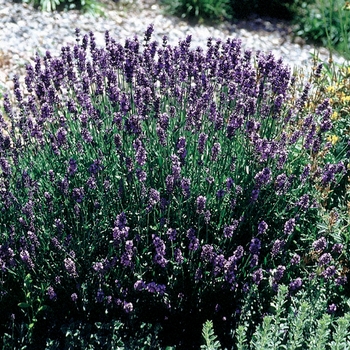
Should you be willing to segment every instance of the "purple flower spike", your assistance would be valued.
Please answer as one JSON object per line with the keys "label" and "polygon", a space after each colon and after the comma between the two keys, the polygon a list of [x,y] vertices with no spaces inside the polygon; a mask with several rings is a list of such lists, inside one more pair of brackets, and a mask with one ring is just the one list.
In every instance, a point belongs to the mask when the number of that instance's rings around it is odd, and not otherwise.
{"label": "purple flower spike", "polygon": [[191,197],[190,196],[190,186],[191,182],[190,179],[186,178],[183,178],[181,181],[181,186],[182,192],[185,198]]}
{"label": "purple flower spike", "polygon": [[207,244],[202,247],[201,258],[201,260],[206,263],[211,263],[215,257],[216,253],[215,255],[214,249],[212,245]]}
{"label": "purple flower spike", "polygon": [[325,250],[327,246],[327,242],[325,238],[326,237],[322,237],[320,238],[314,242],[313,242],[312,246],[315,251],[320,252],[324,251]]}
{"label": "purple flower spike", "polygon": [[205,144],[208,138],[208,135],[204,133],[202,133],[199,135],[198,144],[198,150],[201,155],[202,153],[203,155],[204,151]]}
{"label": "purple flower spike", "polygon": [[47,292],[48,297],[49,295],[50,300],[55,300],[57,299],[57,295],[54,290],[53,287],[49,286],[51,287],[48,287]]}
{"label": "purple flower spike", "polygon": [[295,281],[290,282],[289,286],[289,290],[291,291],[295,291],[301,288],[302,284],[303,283],[301,278],[299,277],[294,280]]}
{"label": "purple flower spike", "polygon": [[255,180],[256,186],[257,188],[261,188],[263,186],[268,184],[271,180],[271,176],[272,174],[270,169],[268,168],[264,168],[263,170],[256,174],[254,178]]}
{"label": "purple flower spike", "polygon": [[237,228],[239,223],[238,220],[235,220],[232,225],[226,226],[223,231],[225,239],[226,238],[232,238],[233,234]]}
{"label": "purple flower spike", "polygon": [[123,307],[124,311],[127,313],[131,313],[133,310],[133,304],[130,302],[125,302],[124,300]]}
{"label": "purple flower spike", "polygon": [[167,231],[167,235],[168,235],[170,241],[175,241],[177,236],[177,232],[176,229],[169,228]]}
{"label": "purple flower spike", "polygon": [[272,248],[271,253],[272,257],[276,257],[282,250],[285,244],[285,241],[283,240],[276,239]]}
{"label": "purple flower spike", "polygon": [[268,229],[268,225],[265,221],[261,221],[260,223],[259,221],[258,228],[258,235],[264,234],[267,230]]}
{"label": "purple flower spike", "polygon": [[136,281],[134,285],[134,289],[137,291],[143,291],[146,287],[146,285],[144,281],[140,280]]}
{"label": "purple flower spike", "polygon": [[263,270],[260,268],[254,272],[252,276],[252,278],[253,282],[257,285],[259,285],[263,278]]}
{"label": "purple flower spike", "polygon": [[202,214],[203,213],[206,206],[206,197],[202,196],[198,196],[196,201],[197,205],[197,211],[195,211],[199,214]]}
{"label": "purple flower spike", "polygon": [[249,250],[251,254],[255,254],[258,255],[261,248],[261,241],[257,238],[253,237],[255,238],[252,238],[250,245]]}
{"label": "purple flower spike", "polygon": [[180,265],[184,262],[184,258],[183,256],[180,248],[176,248],[174,252],[174,254],[175,262]]}
{"label": "purple flower spike", "polygon": [[211,161],[216,161],[221,151],[221,147],[220,143],[214,143],[214,144],[211,151]]}
{"label": "purple flower spike", "polygon": [[154,206],[158,203],[160,202],[160,193],[156,190],[152,188],[151,188],[149,192],[149,206],[153,207]]}
{"label": "purple flower spike", "polygon": [[333,314],[337,311],[337,307],[336,304],[333,303],[329,305],[327,311],[329,314]]}
{"label": "purple flower spike", "polygon": [[334,252],[336,254],[341,254],[343,250],[343,244],[337,243],[335,244],[334,244],[332,248],[332,252]]}
{"label": "purple flower spike", "polygon": [[277,282],[279,282],[282,278],[286,269],[286,267],[282,265],[279,265],[276,270],[273,276],[274,276],[274,280]]}
{"label": "purple flower spike", "polygon": [[292,258],[290,262],[291,265],[297,265],[299,264],[301,259],[299,255],[297,254],[295,254]]}
{"label": "purple flower spike", "polygon": [[329,264],[333,259],[331,255],[329,253],[325,253],[321,255],[319,259],[319,265],[322,266]]}
{"label": "purple flower spike", "polygon": [[293,233],[295,226],[295,218],[292,218],[290,219],[285,223],[284,228],[284,234],[289,235]]}
{"label": "purple flower spike", "polygon": [[74,262],[71,258],[67,257],[69,258],[64,259],[65,268],[68,273],[70,276],[70,277],[74,278],[78,277],[77,271],[76,270],[76,266]]}

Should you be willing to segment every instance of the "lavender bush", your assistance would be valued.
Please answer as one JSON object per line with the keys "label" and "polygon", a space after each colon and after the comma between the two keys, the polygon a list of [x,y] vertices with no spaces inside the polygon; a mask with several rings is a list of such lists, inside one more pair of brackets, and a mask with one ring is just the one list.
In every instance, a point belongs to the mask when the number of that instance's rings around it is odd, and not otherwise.
{"label": "lavender bush", "polygon": [[15,77],[14,86],[15,103],[11,103],[8,94],[3,97],[4,112],[1,121],[0,156],[1,175],[0,258],[2,272],[0,303],[3,314],[0,331],[7,334],[14,332],[13,341],[41,344],[46,339],[54,339],[64,344],[64,331],[71,322],[94,323],[120,321],[126,339],[140,332],[142,323],[160,325],[159,340],[162,346],[173,345],[187,349],[200,346],[202,326],[207,319],[213,320],[215,332],[223,346],[232,347],[231,331],[240,319],[245,296],[256,290],[258,298],[251,304],[257,311],[251,320],[258,322],[281,284],[288,284],[291,295],[302,288],[308,278],[315,278],[331,290],[343,290],[347,280],[341,260],[344,245],[321,235],[316,225],[320,219],[321,191],[331,191],[347,172],[346,161],[335,162],[331,155],[332,142],[326,141],[332,130],[332,111],[328,98],[310,107],[309,95],[313,87],[310,83],[300,88],[287,65],[270,54],[259,53],[253,62],[251,51],[242,51],[240,41],[235,39],[224,42],[208,39],[207,50],[190,48],[191,38],[180,41],[178,46],[168,46],[166,36],[161,44],[150,40],[154,29],[150,25],[142,42],[136,37],[121,45],[106,33],[104,48],[97,48],[93,34],[81,35],[78,29],[75,47],[63,47],[59,57],[36,57],[34,66],[28,65],[24,88]]}

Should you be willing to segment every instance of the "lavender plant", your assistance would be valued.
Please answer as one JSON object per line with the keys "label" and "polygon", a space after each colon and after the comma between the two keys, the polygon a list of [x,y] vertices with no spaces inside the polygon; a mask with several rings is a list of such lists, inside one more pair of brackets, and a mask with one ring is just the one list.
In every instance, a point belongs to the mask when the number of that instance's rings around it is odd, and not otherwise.
{"label": "lavender plant", "polygon": [[34,66],[28,64],[24,87],[14,78],[14,104],[8,95],[4,95],[0,137],[1,229],[0,259],[1,263],[0,305],[4,315],[0,331],[9,334],[14,318],[18,324],[25,324],[26,341],[44,345],[45,337],[64,342],[63,327],[69,319],[83,324],[119,320],[125,338],[136,333],[144,323],[160,326],[159,338],[162,345],[175,345],[187,349],[201,345],[201,330],[205,320],[212,319],[215,331],[224,347],[231,347],[230,332],[238,321],[244,297],[251,290],[257,290],[260,295],[253,319],[258,321],[281,283],[288,284],[292,294],[303,287],[310,274],[327,285],[344,285],[347,279],[340,271],[341,246],[333,249],[328,240],[320,236],[316,224],[319,219],[319,189],[332,189],[347,171],[345,162],[331,163],[324,153],[333,146],[327,140],[332,128],[330,103],[327,99],[307,109],[311,84],[299,88],[287,65],[270,54],[258,53],[253,62],[251,51],[242,51],[240,40],[215,41],[209,37],[206,50],[190,48],[191,36],[174,46],[168,45],[166,36],[161,44],[151,40],[153,26],[149,26],[141,43],[137,37],[119,44],[106,32],[104,48],[97,48],[93,33],[83,35],[77,30],[77,43],[72,47],[63,47],[59,57],[36,57]]}

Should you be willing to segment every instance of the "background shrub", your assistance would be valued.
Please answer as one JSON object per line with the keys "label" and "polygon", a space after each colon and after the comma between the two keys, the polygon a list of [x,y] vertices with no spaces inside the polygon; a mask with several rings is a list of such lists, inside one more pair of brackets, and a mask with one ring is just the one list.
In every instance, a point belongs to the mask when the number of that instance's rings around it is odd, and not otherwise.
{"label": "background shrub", "polygon": [[295,18],[296,34],[303,37],[311,42],[320,44],[338,52],[348,59],[350,58],[350,52],[349,39],[350,31],[349,27],[350,19],[350,8],[348,2],[341,0],[315,0],[310,3],[303,2],[299,8],[299,16]]}
{"label": "background shrub", "polygon": [[31,4],[35,7],[37,7],[44,11],[51,11],[67,9],[76,9],[93,14],[103,14],[102,7],[102,3],[97,0],[23,0]]}

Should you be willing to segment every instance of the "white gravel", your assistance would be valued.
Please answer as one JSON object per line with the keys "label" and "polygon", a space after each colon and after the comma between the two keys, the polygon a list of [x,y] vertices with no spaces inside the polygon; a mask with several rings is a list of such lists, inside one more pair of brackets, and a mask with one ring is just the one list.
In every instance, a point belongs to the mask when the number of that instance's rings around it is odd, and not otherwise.
{"label": "white gravel", "polygon": [[[241,39],[243,48],[248,48],[254,51],[271,51],[278,57],[283,57],[284,61],[294,67],[312,67],[312,54],[318,52],[321,59],[325,60],[329,59],[329,52],[323,48],[316,49],[309,45],[304,44],[301,38],[293,39],[291,28],[286,22],[263,18],[254,17],[247,21],[241,21],[234,24],[225,21],[215,26],[203,25],[191,25],[185,21],[173,16],[164,15],[164,10],[156,0],[122,0],[116,3],[111,0],[105,0],[104,16],[94,16],[76,11],[71,11],[47,13],[38,10],[27,4],[16,3],[11,0],[0,0],[0,91],[11,87],[13,75],[18,74],[24,79],[24,66],[33,59],[36,52],[43,54],[48,50],[54,55],[59,53],[60,49],[63,45],[75,43],[75,28],[79,28],[83,34],[90,31],[94,32],[98,46],[104,46],[104,34],[106,30],[110,31],[110,35],[122,43],[127,39],[136,35],[142,38],[144,32],[150,24],[154,24],[155,31],[153,37],[161,42],[163,35],[168,35],[168,44],[177,44],[179,39],[183,39],[188,35],[192,35],[192,48],[199,46],[205,47],[208,37],[224,40],[229,37],[237,37]],[[340,62],[341,58],[334,57]]]}

